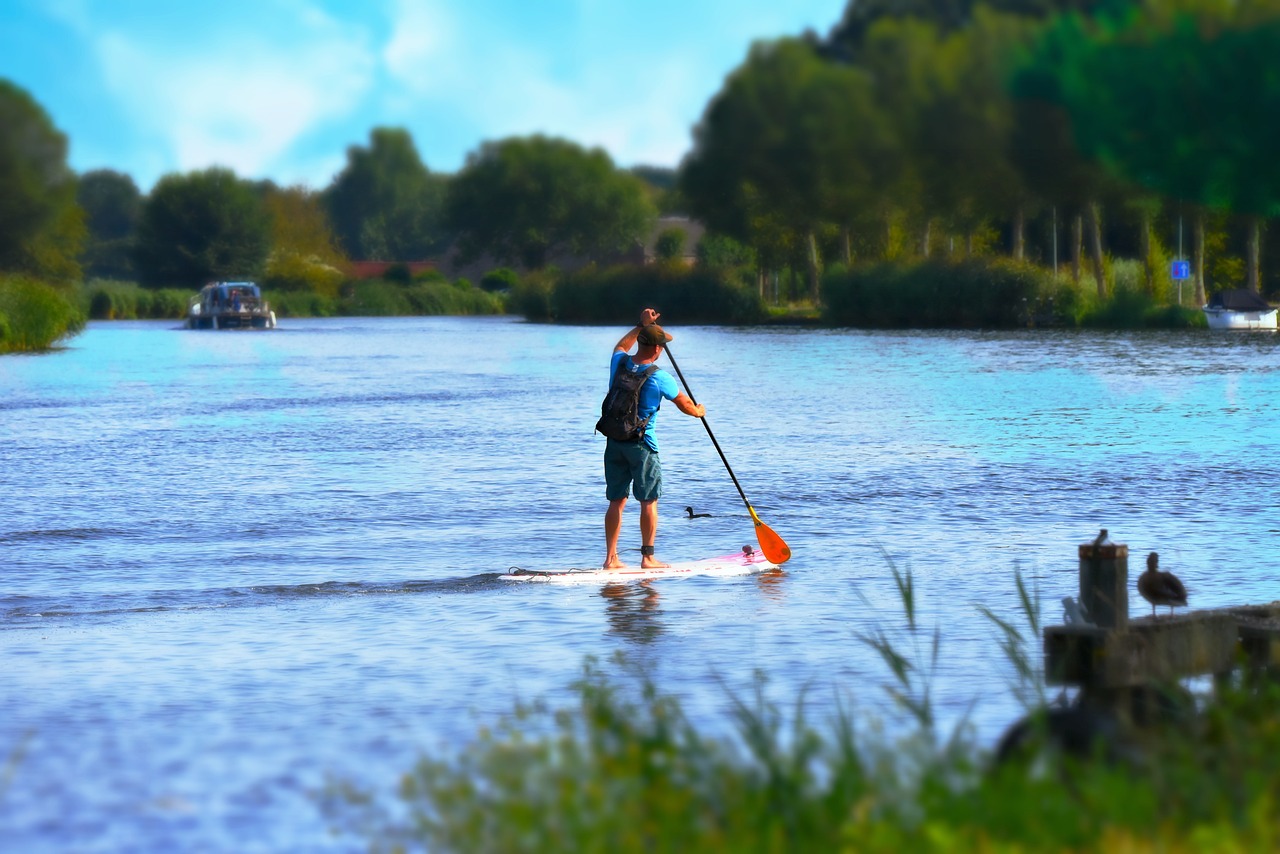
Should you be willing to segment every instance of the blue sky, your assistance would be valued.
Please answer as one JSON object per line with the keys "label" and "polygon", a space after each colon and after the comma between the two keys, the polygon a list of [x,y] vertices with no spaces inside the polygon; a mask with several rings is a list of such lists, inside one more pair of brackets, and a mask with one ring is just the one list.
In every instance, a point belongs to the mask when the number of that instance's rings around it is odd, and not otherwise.
{"label": "blue sky", "polygon": [[245,177],[322,188],[344,166],[348,145],[365,145],[374,126],[406,127],[432,171],[455,172],[483,141],[539,132],[606,149],[618,165],[676,165],[690,145],[692,127],[728,72],[741,63],[752,42],[812,30],[825,35],[841,16],[845,0],[351,0],[0,0],[0,75],[32,93],[70,140],[70,165],[79,172],[106,167],[130,174],[145,193],[162,174],[222,165]]}

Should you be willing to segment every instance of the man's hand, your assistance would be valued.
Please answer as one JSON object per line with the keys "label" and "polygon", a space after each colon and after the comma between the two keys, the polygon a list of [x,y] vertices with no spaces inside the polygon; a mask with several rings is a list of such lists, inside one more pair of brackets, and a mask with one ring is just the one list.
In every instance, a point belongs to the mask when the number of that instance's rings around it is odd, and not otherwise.
{"label": "man's hand", "polygon": [[650,308],[642,309],[640,325],[643,327],[655,324],[660,316],[659,313]]}

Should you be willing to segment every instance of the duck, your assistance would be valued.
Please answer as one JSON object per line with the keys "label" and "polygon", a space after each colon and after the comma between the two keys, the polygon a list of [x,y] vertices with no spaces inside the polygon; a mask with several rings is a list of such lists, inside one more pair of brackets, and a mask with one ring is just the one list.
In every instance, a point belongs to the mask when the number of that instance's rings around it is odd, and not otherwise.
{"label": "duck", "polygon": [[1147,557],[1147,570],[1138,577],[1137,588],[1140,595],[1152,604],[1152,616],[1155,616],[1157,605],[1168,605],[1172,615],[1174,606],[1187,606],[1187,593],[1184,585],[1172,572],[1158,570],[1158,553],[1152,552]]}
{"label": "duck", "polygon": [[689,519],[700,518],[708,518],[712,515],[708,513],[695,513],[690,505],[685,508],[685,509]]}

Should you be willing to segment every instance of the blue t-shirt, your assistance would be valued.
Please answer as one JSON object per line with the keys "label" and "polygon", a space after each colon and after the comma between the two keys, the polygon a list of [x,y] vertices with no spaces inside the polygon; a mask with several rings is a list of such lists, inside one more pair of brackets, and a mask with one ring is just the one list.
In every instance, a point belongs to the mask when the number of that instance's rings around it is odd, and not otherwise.
{"label": "blue t-shirt", "polygon": [[[646,426],[644,442],[653,451],[658,451],[655,429],[657,413],[663,399],[674,400],[681,392],[675,379],[663,369],[659,368],[646,381],[640,391],[638,410],[639,417],[643,418],[652,415]],[[628,361],[631,370],[637,373],[642,372],[649,365],[636,365],[625,351],[616,351],[611,360],[609,379],[611,385],[615,373],[624,359]]]}

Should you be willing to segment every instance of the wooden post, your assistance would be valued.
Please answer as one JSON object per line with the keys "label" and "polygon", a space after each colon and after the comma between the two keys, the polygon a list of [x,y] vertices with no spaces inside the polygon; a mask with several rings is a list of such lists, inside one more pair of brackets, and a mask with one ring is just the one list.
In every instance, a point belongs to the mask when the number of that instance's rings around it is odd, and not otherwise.
{"label": "wooden post", "polygon": [[1104,528],[1094,541],[1079,545],[1079,601],[1084,607],[1088,619],[1100,630],[1125,631],[1128,627],[1128,604],[1127,545],[1111,542]]}

